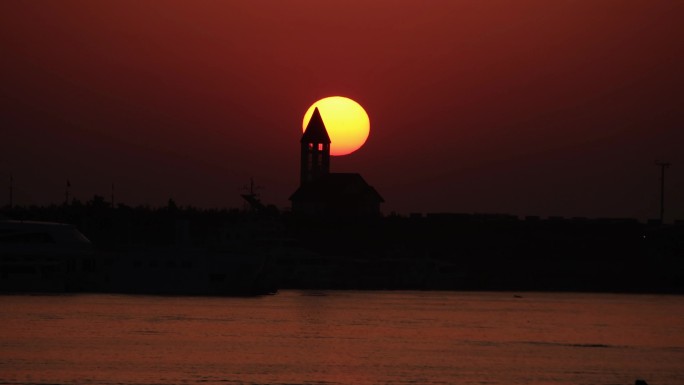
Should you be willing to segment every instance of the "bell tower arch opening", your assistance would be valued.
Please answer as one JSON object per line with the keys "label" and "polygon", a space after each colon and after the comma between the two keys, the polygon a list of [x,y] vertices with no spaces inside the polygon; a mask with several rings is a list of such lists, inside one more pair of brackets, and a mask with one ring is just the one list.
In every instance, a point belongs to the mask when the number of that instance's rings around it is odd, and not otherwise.
{"label": "bell tower arch opening", "polygon": [[301,145],[301,161],[300,186],[313,181],[317,178],[330,173],[330,147],[331,141],[318,108],[316,107],[300,141]]}

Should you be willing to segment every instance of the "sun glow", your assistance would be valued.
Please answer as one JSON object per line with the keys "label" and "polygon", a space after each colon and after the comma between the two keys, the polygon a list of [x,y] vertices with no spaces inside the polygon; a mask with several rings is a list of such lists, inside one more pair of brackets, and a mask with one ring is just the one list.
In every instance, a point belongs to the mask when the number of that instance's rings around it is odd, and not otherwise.
{"label": "sun glow", "polygon": [[350,154],[360,148],[366,141],[369,135],[370,127],[369,117],[361,105],[351,99],[340,96],[333,96],[321,99],[311,105],[305,114],[302,125],[302,130],[304,131],[316,107],[318,108],[331,140],[331,145],[330,154],[338,156]]}

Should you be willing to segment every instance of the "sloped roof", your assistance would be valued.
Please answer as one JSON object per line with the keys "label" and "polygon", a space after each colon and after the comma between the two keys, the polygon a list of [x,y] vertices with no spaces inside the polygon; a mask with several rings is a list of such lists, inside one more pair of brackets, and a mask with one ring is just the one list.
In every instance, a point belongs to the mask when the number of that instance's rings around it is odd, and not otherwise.
{"label": "sloped roof", "polygon": [[356,173],[330,173],[319,177],[314,180],[299,187],[292,195],[289,199],[292,200],[316,202],[328,201],[328,202],[352,200],[366,198],[377,199],[380,203],[385,201],[376,190],[366,182],[360,174]]}
{"label": "sloped roof", "polygon": [[300,141],[302,143],[331,143],[331,141],[318,108],[316,107],[311,117],[304,133]]}

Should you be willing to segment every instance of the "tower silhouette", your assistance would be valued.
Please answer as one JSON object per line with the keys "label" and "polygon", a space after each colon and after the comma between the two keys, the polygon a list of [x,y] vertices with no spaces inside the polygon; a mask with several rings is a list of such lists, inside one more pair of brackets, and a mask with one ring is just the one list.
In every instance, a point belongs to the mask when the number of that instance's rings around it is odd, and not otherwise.
{"label": "tower silhouette", "polygon": [[330,149],[331,141],[318,108],[315,108],[311,118],[300,140],[301,162],[301,175],[300,186],[290,197],[293,212],[300,215],[324,217],[368,217],[380,215],[380,205],[384,200],[375,189],[366,182],[359,173],[330,173]]}
{"label": "tower silhouette", "polygon": [[318,108],[315,109],[300,141],[301,145],[301,175],[300,186],[312,182],[321,176],[329,174],[330,168],[330,145],[331,141]]}

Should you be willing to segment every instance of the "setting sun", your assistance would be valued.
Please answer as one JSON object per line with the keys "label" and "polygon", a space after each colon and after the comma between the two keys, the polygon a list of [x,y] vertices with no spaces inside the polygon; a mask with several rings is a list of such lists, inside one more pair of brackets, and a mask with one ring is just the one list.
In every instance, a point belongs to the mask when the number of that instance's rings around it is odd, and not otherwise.
{"label": "setting sun", "polygon": [[302,125],[302,130],[304,131],[316,107],[319,109],[322,118],[331,140],[331,147],[330,154],[336,156],[349,154],[357,150],[364,144],[368,137],[370,128],[369,118],[366,112],[360,104],[348,98],[339,96],[333,96],[321,99],[311,105],[305,114]]}

